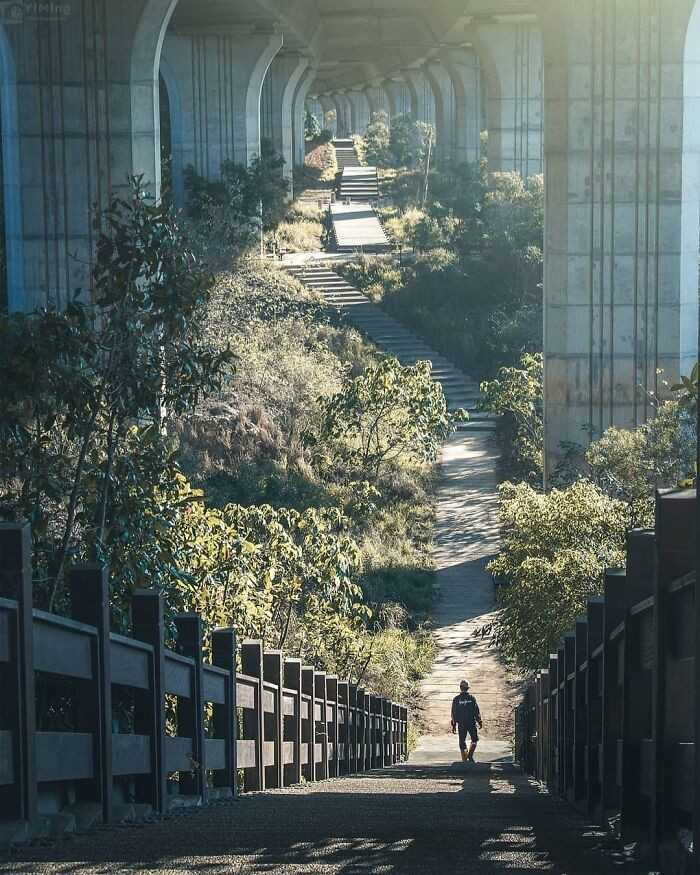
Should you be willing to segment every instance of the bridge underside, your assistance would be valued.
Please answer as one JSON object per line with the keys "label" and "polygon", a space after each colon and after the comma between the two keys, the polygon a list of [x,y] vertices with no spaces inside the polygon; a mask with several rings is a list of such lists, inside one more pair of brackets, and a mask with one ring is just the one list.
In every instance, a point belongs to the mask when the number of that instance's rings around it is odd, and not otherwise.
{"label": "bridge underside", "polygon": [[18,310],[65,303],[76,289],[88,289],[94,237],[89,210],[125,188],[129,174],[141,174],[157,194],[161,181],[160,97],[167,98],[175,196],[183,201],[182,173],[189,164],[208,179],[218,178],[223,160],[249,163],[259,152],[261,137],[269,137],[286,161],[286,174],[304,161],[304,107],[322,106],[340,136],[363,130],[372,113],[383,108],[392,118],[407,112],[435,126],[438,159],[445,165],[480,160],[482,131],[487,129],[489,170],[546,175],[545,306],[547,456],[554,460],[561,440],[583,443],[611,424],[631,427],[651,414],[649,395],[660,388],[659,370],[672,383],[697,357],[698,228],[700,224],[700,127],[694,121],[700,99],[700,16],[694,0],[653,0],[642,9],[637,0],[449,0],[392,2],[381,0],[151,0],[85,0],[82,4],[58,5],[42,16],[41,4],[2,19],[0,29],[2,156],[9,307]]}

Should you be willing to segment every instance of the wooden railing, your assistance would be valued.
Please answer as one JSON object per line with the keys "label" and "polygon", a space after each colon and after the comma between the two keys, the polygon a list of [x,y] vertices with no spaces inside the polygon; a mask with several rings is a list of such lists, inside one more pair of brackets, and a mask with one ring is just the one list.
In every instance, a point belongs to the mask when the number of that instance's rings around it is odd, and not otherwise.
{"label": "wooden railing", "polygon": [[[212,664],[203,661],[201,617],[193,613],[175,617],[177,651],[166,648],[163,598],[154,590],[135,591],[132,600],[133,638],[110,633],[108,572],[103,567],[75,567],[68,575],[73,615],[71,619],[32,609],[30,530],[24,525],[0,524],[0,819],[35,819],[42,793],[48,788],[56,796],[100,803],[104,822],[110,822],[115,802],[143,803],[160,813],[184,798],[206,801],[246,790],[258,790],[355,773],[395,764],[407,758],[407,708],[263,646],[259,640],[240,644],[240,671],[236,670],[238,651],[234,629],[214,629],[211,640]],[[59,695],[61,721],[68,715],[70,726],[52,726],[52,697]]]}
{"label": "wooden railing", "polygon": [[516,758],[529,773],[601,823],[618,823],[623,841],[643,843],[660,861],[681,854],[699,820],[695,749],[697,685],[695,655],[699,628],[695,588],[696,492],[675,490],[657,493],[655,529],[632,531],[628,537],[626,570],[609,570],[604,577],[604,596],[589,599],[586,613],[560,642],[558,650],[536,676],[516,714]]}

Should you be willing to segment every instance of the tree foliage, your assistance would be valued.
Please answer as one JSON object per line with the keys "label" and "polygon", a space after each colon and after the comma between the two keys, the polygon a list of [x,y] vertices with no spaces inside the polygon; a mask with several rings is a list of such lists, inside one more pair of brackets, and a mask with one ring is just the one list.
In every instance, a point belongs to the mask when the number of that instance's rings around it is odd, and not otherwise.
{"label": "tree foliage", "polygon": [[603,570],[608,567],[623,566],[625,561],[625,536],[630,524],[629,508],[625,503],[609,497],[598,487],[584,479],[563,490],[555,489],[544,495],[525,483],[516,484],[506,483],[501,487],[500,506],[502,545],[500,554],[489,566],[489,570],[504,583],[498,590],[498,613],[493,625],[486,629],[507,658],[522,670],[533,670],[543,666],[559,639],[585,608],[587,599],[601,591]]}
{"label": "tree foliage", "polygon": [[146,512],[139,504],[170,466],[172,450],[165,435],[168,421],[192,409],[204,394],[217,387],[230,355],[228,350],[216,351],[201,340],[200,330],[212,280],[199,264],[167,207],[151,202],[134,179],[130,200],[114,199],[101,218],[93,278],[93,305],[76,299],[64,310],[5,316],[0,321],[0,497],[4,516],[28,519],[32,524],[39,575],[44,582],[41,599],[52,606],[60,595],[66,559],[79,554],[95,560],[109,555],[113,546],[120,543],[134,513]]}
{"label": "tree foliage", "polygon": [[389,116],[384,110],[372,114],[364,136],[364,145],[365,159],[368,165],[378,167],[389,166],[391,162],[390,143],[390,133]]}
{"label": "tree foliage", "polygon": [[337,442],[342,456],[363,471],[372,471],[376,477],[385,466],[403,457],[418,462],[430,462],[435,460],[440,443],[450,434],[453,418],[448,412],[442,386],[431,378],[431,362],[423,361],[413,366],[403,366],[394,358],[387,357],[357,377],[347,380],[343,390],[329,399],[324,408],[321,434]]}
{"label": "tree foliage", "polygon": [[509,474],[517,479],[541,480],[543,469],[544,431],[543,422],[543,357],[541,353],[528,353],[523,356],[518,367],[507,367],[501,368],[496,379],[481,383],[482,397],[479,408],[499,416],[498,429],[499,441],[503,451],[504,462]]}

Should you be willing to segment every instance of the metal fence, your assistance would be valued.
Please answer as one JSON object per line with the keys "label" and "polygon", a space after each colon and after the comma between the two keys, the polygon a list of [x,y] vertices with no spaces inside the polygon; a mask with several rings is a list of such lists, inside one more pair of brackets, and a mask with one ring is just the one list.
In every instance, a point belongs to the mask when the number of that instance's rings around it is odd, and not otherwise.
{"label": "metal fence", "polygon": [[[211,635],[212,664],[203,661],[202,620],[196,613],[176,617],[177,651],[166,648],[163,598],[154,590],[138,590],[131,599],[133,638],[110,633],[108,572],[100,567],[77,567],[67,575],[73,609],[72,619],[33,609],[29,526],[2,524],[0,528],[0,753],[0,818],[33,821],[47,791],[55,799],[100,803],[104,822],[111,821],[115,804],[127,799],[165,813],[178,796],[206,801],[245,790],[278,787],[381,768],[407,759],[407,708],[275,651],[266,651],[260,641],[244,641],[240,646],[240,672],[236,667],[238,651],[234,629],[217,629]],[[70,726],[60,725],[68,713]]]}
{"label": "metal fence", "polygon": [[663,860],[683,854],[683,847],[689,847],[696,818],[695,768],[696,682],[695,653],[697,634],[695,585],[696,491],[668,491],[657,492],[655,529],[632,531],[628,537],[626,570],[609,570],[604,577],[604,596],[588,600],[587,611],[559,643],[558,651],[536,676],[516,714],[516,757],[526,771],[599,822],[619,824],[622,840],[647,845],[653,857]]}

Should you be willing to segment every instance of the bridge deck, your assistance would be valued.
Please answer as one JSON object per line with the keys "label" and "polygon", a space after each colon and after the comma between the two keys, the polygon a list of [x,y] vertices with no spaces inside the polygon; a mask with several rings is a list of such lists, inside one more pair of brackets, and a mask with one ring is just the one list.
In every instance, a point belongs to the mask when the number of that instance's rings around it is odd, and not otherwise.
{"label": "bridge deck", "polygon": [[500,763],[468,765],[423,761],[359,776],[249,795],[232,804],[184,815],[186,822],[172,821],[99,833],[52,848],[34,847],[0,864],[0,872],[84,875],[91,873],[150,871],[154,875],[195,872],[216,875],[275,873],[302,875],[349,873],[404,873],[408,875],[459,873],[482,875],[504,872],[543,872],[573,875],[603,875],[614,870],[594,847],[601,837],[566,806],[543,793],[511,765]]}

